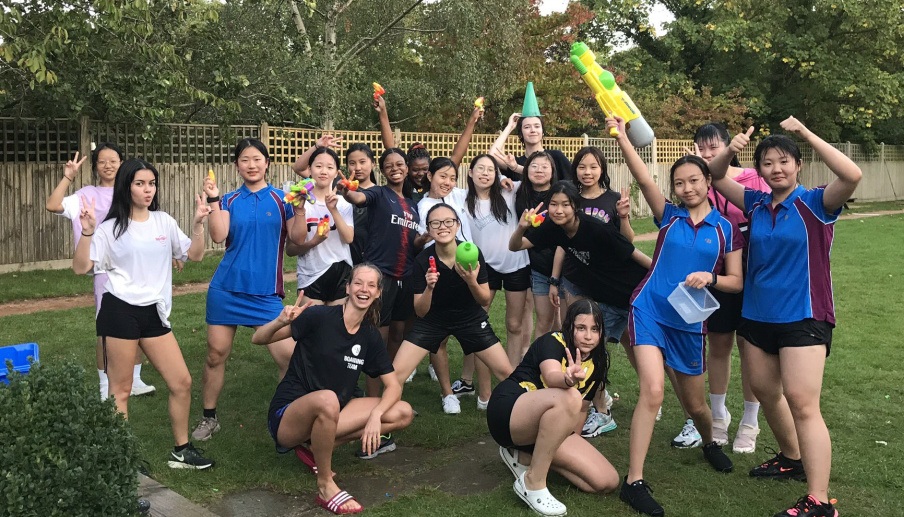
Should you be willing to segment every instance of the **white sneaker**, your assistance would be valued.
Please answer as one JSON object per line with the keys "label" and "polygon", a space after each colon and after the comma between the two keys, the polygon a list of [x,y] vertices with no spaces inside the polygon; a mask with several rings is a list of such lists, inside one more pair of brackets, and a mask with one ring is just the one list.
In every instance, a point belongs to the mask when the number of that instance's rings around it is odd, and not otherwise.
{"label": "white sneaker", "polygon": [[757,437],[760,431],[759,427],[753,427],[747,424],[742,424],[739,426],[737,434],[733,443],[733,452],[738,453],[753,453],[756,449],[756,443]]}
{"label": "white sneaker", "polygon": [[695,426],[692,419],[687,419],[680,433],[671,443],[672,447],[684,449],[698,447],[702,444],[702,438]]}
{"label": "white sneaker", "polygon": [[488,407],[488,402],[490,401],[483,401],[478,395],[477,398],[477,409],[480,411],[486,411]]}
{"label": "white sneaker", "polygon": [[442,402],[443,410],[446,414],[459,414],[461,411],[460,402],[456,396],[450,394],[442,398]]}
{"label": "white sneaker", "polygon": [[712,418],[712,431],[713,441],[717,444],[721,446],[727,445],[728,441],[728,428],[731,422],[731,414],[726,411],[726,418],[720,419]]}
{"label": "white sneaker", "polygon": [[148,385],[143,382],[140,378],[134,378],[133,381],[131,391],[131,396],[138,396],[151,394],[155,393],[156,389],[153,385]]}
{"label": "white sneaker", "polygon": [[610,413],[601,413],[595,410],[589,413],[582,429],[581,436],[585,438],[592,438],[611,431],[617,428],[617,425]]}
{"label": "white sneaker", "polygon": [[412,382],[417,372],[415,368],[406,380],[405,383],[409,383]]}
{"label": "white sneaker", "polygon": [[428,366],[428,373],[432,381],[437,382],[438,382],[438,378],[435,370],[432,364],[431,364],[429,365]]}

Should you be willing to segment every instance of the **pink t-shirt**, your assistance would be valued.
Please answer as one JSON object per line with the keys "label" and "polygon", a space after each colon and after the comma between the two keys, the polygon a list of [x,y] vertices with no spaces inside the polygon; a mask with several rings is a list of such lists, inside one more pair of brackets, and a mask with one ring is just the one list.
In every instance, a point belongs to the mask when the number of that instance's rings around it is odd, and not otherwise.
{"label": "pink t-shirt", "polygon": [[[711,187],[707,195],[713,205],[723,216],[743,230],[746,228],[748,221],[743,211],[728,201],[725,197],[718,193]],[[770,188],[756,170],[751,168],[745,168],[738,176],[733,179],[744,187],[764,192],[771,192]]]}
{"label": "pink t-shirt", "polygon": [[79,216],[82,207],[81,202],[82,196],[90,203],[94,198],[95,206],[95,214],[98,227],[104,221],[111,207],[113,194],[113,187],[102,187],[91,185],[81,188],[73,194],[64,198],[62,202],[63,211],[61,215],[71,220],[74,234],[74,245],[76,248],[81,237],[82,227]]}

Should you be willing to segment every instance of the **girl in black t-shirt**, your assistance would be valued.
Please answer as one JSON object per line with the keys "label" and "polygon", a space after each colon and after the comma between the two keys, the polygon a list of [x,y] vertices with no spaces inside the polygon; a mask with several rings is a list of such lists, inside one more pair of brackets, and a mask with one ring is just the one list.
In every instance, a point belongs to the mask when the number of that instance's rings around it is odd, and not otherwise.
{"label": "girl in black t-shirt", "polygon": [[590,402],[598,390],[604,388],[607,376],[608,358],[603,342],[603,315],[598,305],[590,300],[579,300],[567,310],[562,331],[545,334],[533,343],[521,363],[510,376],[495,388],[488,407],[487,420],[491,435],[500,445],[500,456],[515,476],[514,490],[533,510],[542,515],[565,515],[566,507],[551,495],[545,486],[549,469],[559,473],[582,491],[596,493],[612,492],[619,484],[618,474],[610,463],[594,446],[579,436]]}
{"label": "girl in black t-shirt", "polygon": [[[297,456],[317,475],[319,492],[315,500],[320,506],[335,513],[358,513],[364,508],[335,484],[331,468],[332,454],[336,445],[359,439],[362,445],[361,457],[367,458],[396,449],[388,433],[409,426],[414,413],[409,404],[401,400],[401,389],[375,324],[379,314],[379,299],[382,289],[382,276],[378,269],[368,264],[360,264],[351,271],[345,304],[341,306],[298,306],[286,307],[279,317],[256,330],[252,338],[254,344],[264,344],[291,336],[297,343],[286,375],[278,386],[271,402],[268,419],[268,428],[280,453],[295,448]],[[351,398],[361,371],[372,377],[379,377],[384,387],[381,397]]]}
{"label": "girl in black t-shirt", "polygon": [[[456,336],[465,354],[473,353],[486,364],[498,379],[504,379],[511,373],[512,367],[489,322],[489,316],[483,308],[491,300],[485,263],[480,253],[477,267],[465,269],[456,262],[457,233],[461,225],[456,211],[444,202],[431,207],[426,216],[428,234],[435,242],[418,255],[413,266],[414,308],[418,317],[394,359],[393,365],[400,380],[404,381],[428,352],[435,353],[444,339],[450,335]],[[457,406],[457,400],[451,389],[443,388],[443,406],[447,413],[458,413],[445,406]]]}

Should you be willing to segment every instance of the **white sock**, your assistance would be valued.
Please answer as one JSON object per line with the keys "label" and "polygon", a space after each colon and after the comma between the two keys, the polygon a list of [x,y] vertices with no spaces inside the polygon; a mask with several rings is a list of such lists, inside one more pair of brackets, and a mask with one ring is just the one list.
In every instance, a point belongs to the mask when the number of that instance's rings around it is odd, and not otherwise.
{"label": "white sock", "polygon": [[104,370],[98,368],[99,385],[101,400],[105,400],[108,398],[109,390],[109,383],[107,375]]}
{"label": "white sock", "polygon": [[139,363],[134,365],[133,374],[133,379],[137,379],[140,380],[142,364]]}
{"label": "white sock", "polygon": [[744,401],[744,413],[740,424],[745,424],[757,428],[758,426],[758,413],[760,405],[758,402],[754,402]]}
{"label": "white sock", "polygon": [[727,409],[725,405],[726,394],[714,394],[709,394],[713,419],[727,419]]}

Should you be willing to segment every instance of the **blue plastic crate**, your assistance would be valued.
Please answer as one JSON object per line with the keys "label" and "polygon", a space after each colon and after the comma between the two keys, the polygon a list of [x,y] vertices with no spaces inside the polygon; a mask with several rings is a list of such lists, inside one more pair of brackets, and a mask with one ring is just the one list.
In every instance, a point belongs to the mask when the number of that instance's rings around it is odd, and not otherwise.
{"label": "blue plastic crate", "polygon": [[39,348],[37,343],[26,343],[9,346],[0,347],[0,382],[4,383],[8,383],[8,377],[7,360],[11,360],[15,371],[26,374],[31,370],[31,364],[28,358],[32,358],[36,363],[39,359]]}

